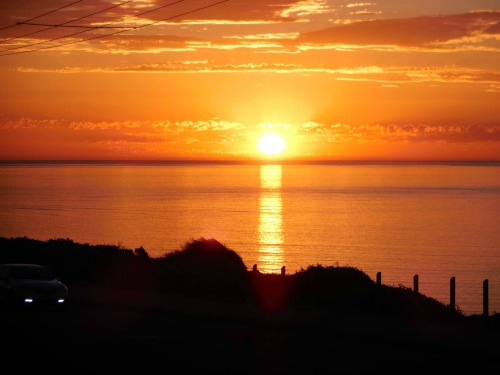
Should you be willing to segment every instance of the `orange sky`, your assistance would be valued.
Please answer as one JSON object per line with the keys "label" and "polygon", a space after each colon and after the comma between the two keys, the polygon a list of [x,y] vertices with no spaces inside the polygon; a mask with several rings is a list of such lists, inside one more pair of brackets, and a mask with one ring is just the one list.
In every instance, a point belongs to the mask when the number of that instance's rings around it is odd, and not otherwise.
{"label": "orange sky", "polygon": [[362,2],[331,0],[226,0],[122,0],[25,0],[0,1],[0,159],[99,159],[122,160],[204,159],[249,160],[262,159],[256,145],[262,132],[278,132],[288,144],[278,159],[299,160],[500,160],[500,0],[389,0]]}

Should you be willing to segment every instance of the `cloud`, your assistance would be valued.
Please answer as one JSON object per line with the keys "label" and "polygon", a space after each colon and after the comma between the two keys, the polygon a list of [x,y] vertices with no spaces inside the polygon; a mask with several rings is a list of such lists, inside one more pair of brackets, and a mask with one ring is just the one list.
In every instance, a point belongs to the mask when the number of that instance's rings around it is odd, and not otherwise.
{"label": "cloud", "polygon": [[[129,44],[123,47],[123,51],[130,50],[135,51],[148,50],[155,47],[142,47],[149,44],[145,40],[149,37],[151,42],[154,37],[144,36],[128,37],[122,33],[129,32],[139,33],[144,29],[153,30],[158,35],[157,42],[162,51],[165,47],[161,44],[168,43],[166,48],[170,48],[175,41],[169,41],[164,37],[166,33],[164,28],[170,25],[206,25],[288,23],[297,21],[293,16],[297,7],[308,8],[310,12],[320,12],[324,0],[309,0],[305,1],[281,0],[270,3],[266,0],[234,0],[218,3],[213,1],[197,0],[163,3],[152,1],[116,2],[112,3],[96,0],[73,4],[58,11],[53,2],[46,0],[28,0],[21,2],[7,2],[0,13],[0,22],[2,26],[2,51],[8,54],[56,48],[63,48],[67,50],[83,49],[81,43],[87,40],[94,45],[108,47],[114,44]],[[108,42],[114,38],[114,43]]]}
{"label": "cloud", "polygon": [[355,126],[346,124],[334,124],[326,125],[315,123],[306,123],[299,127],[303,133],[321,135],[327,142],[336,143],[340,142],[347,143],[408,143],[431,142],[465,143],[478,142],[500,142],[500,125],[442,125],[420,124],[373,124],[359,125]]}
{"label": "cloud", "polygon": [[366,2],[364,3],[350,3],[345,6],[348,8],[359,7],[363,7],[375,5],[375,3]]}
{"label": "cloud", "polygon": [[[214,119],[207,121],[182,121],[178,122],[162,121],[78,121],[56,120],[42,120],[27,118],[21,118],[17,120],[6,121],[0,124],[0,130],[19,130],[34,129],[50,131],[56,130],[77,133],[81,135],[85,134],[98,133],[102,135],[118,133],[123,134],[139,134],[142,139],[151,139],[153,135],[177,135],[181,133],[214,132],[221,132],[239,130],[246,128],[242,123]],[[131,139],[129,135],[125,139]]]}
{"label": "cloud", "polygon": [[[249,128],[241,123],[215,119],[207,121],[185,121],[171,122],[166,120],[162,121],[145,121],[104,122],[53,120],[39,120],[26,118],[0,123],[0,131],[29,131],[36,130],[45,132],[49,135],[63,132],[67,135],[73,133],[74,138],[103,142],[111,141],[116,142],[176,142],[197,142],[197,134],[204,133],[203,139],[232,141],[241,139]],[[359,141],[366,142],[421,142],[436,141],[459,142],[482,142],[489,141],[500,142],[500,125],[470,125],[396,124],[370,124],[360,125],[338,124],[325,124],[314,122],[307,122],[299,125],[263,123],[256,125],[256,129],[277,129],[293,131],[304,134],[315,134],[327,137],[330,141],[341,142]],[[183,133],[183,141],[177,141],[179,133]]]}
{"label": "cloud", "polygon": [[[92,158],[149,158],[154,157],[169,158],[202,157],[215,153],[226,154],[230,153],[237,154],[242,152],[241,144],[247,142],[245,126],[239,123],[216,119],[205,121],[191,121],[171,122],[166,120],[152,121],[134,121],[116,122],[96,121],[40,120],[28,118],[0,122],[0,157],[9,158]],[[29,149],[29,156],[24,150]]]}
{"label": "cloud", "polygon": [[329,70],[331,74],[337,74],[339,80],[350,80],[379,82],[384,84],[389,83],[421,82],[434,83],[483,83],[498,84],[500,81],[500,73],[483,71],[483,70],[462,67],[450,66],[440,66],[416,67],[401,67],[357,67],[333,70]]}
{"label": "cloud", "polygon": [[[85,24],[99,24],[117,26],[139,22],[137,30],[126,29],[127,33],[116,31],[89,31],[70,38],[58,39],[48,44],[39,40],[49,37],[53,33],[60,36],[63,28],[59,27],[19,39],[3,39],[3,50],[7,54],[42,48],[50,50],[91,52],[105,54],[189,52],[201,51],[205,49],[224,50],[254,49],[259,52],[276,53],[296,53],[319,50],[353,51],[363,49],[382,51],[416,50],[443,51],[474,50],[500,52],[500,11],[479,11],[461,14],[392,19],[375,19],[368,21],[357,21],[344,24],[348,20],[337,18],[329,23],[341,22],[335,26],[305,33],[299,24],[312,24],[308,17],[320,17],[324,13],[337,12],[323,0],[279,0],[275,2],[264,0],[249,1],[243,0],[232,0],[215,7],[202,10],[164,23],[159,21],[168,14],[175,14],[205,6],[208,2],[199,0],[176,4],[174,8],[168,8],[145,14],[138,20],[132,16],[144,11],[142,7],[154,9],[159,6],[152,2],[140,2],[135,5],[113,9],[107,17],[111,19],[93,21],[84,19]],[[344,9],[373,14],[379,11],[367,9],[377,4],[362,2],[346,4]],[[258,27],[259,23],[294,26],[273,30],[266,26],[265,31]],[[223,28],[225,24],[234,25],[240,23],[243,28],[229,27],[233,35],[223,35],[229,28]],[[68,12],[75,17],[90,12],[81,10]],[[22,35],[20,27],[27,27],[18,24],[13,35]],[[18,14],[14,13],[10,18],[19,19],[21,10],[17,9]],[[184,28],[168,28],[172,24],[180,25]],[[204,28],[204,24],[214,24],[213,28]],[[95,0],[91,9],[99,9]],[[142,26],[147,26],[148,33],[143,33]],[[73,31],[64,30],[67,36]],[[4,32],[11,33],[10,27]],[[2,38],[9,35],[2,33]],[[55,23],[60,24],[64,18]]]}
{"label": "cloud", "polygon": [[293,3],[293,2],[280,13],[285,17],[288,17],[294,15],[301,17],[312,15],[316,15],[324,13],[328,13],[332,11],[328,5],[326,0],[304,0]]}
{"label": "cloud", "polygon": [[444,43],[455,40],[460,40],[467,37],[476,38],[481,35],[499,35],[498,31],[500,27],[500,12],[491,12],[484,11],[456,15],[426,16],[402,19],[384,19],[368,21],[361,21],[349,24],[337,26],[313,32],[305,33],[298,38],[298,43],[317,45],[339,44],[372,46],[373,45],[394,45],[412,47],[442,47]]}
{"label": "cloud", "polygon": [[197,121],[195,122],[191,121],[175,122],[172,126],[181,128],[185,130],[198,131],[216,131],[239,130],[245,128],[241,123],[225,121],[217,120],[212,120],[210,121]]}
{"label": "cloud", "polygon": [[52,0],[25,0],[5,2],[2,6],[2,17],[7,20],[1,24],[15,24],[37,16],[47,14],[43,17],[37,17],[36,22],[60,24],[74,20],[72,24],[99,25],[111,24],[115,26],[147,24],[153,22],[186,23],[205,21],[216,24],[221,21],[240,22],[288,22],[293,21],[297,18],[326,13],[331,11],[327,0],[277,0],[273,1],[263,0],[232,0],[224,2],[205,0],[174,1],[136,0],[127,3],[123,2],[107,2],[99,0],[88,0],[68,6],[59,11],[53,12],[57,7]]}
{"label": "cloud", "polygon": [[132,66],[114,67],[94,67],[84,69],[80,67],[69,67],[53,69],[43,68],[17,68],[17,72],[32,73],[57,73],[66,74],[86,72],[103,73],[123,72],[176,73],[197,73],[220,72],[228,73],[233,72],[261,72],[315,74],[330,74],[335,76],[338,81],[354,81],[377,82],[386,87],[392,87],[396,84],[411,83],[484,83],[492,85],[485,91],[492,92],[497,92],[500,85],[500,73],[450,65],[440,66],[414,67],[410,66],[389,67],[375,66],[356,66],[331,68],[323,66],[277,63],[264,63],[218,64],[212,61],[204,60],[175,60],[160,64],[144,64]]}
{"label": "cloud", "polygon": [[261,23],[276,22],[290,22],[295,20],[294,16],[319,11],[324,8],[325,0],[308,0],[304,1],[296,0],[279,0],[271,2],[267,0],[233,0],[222,3],[212,7],[204,8],[211,4],[215,4],[217,1],[212,2],[204,0],[193,0],[177,4],[173,7],[169,8],[167,13],[163,12],[152,12],[145,15],[149,21],[159,21],[166,18],[168,22],[188,24],[194,23],[199,25],[200,22],[211,24],[219,24],[223,21],[231,23],[238,23],[257,22]]}
{"label": "cloud", "polygon": [[146,50],[150,52],[155,50],[160,51],[170,51],[188,50],[187,42],[195,40],[189,37],[183,37],[168,35],[117,35],[107,38],[101,39],[93,43],[93,51],[99,52],[99,50],[106,52],[111,51],[115,53],[122,51],[126,52],[135,51],[139,52]]}
{"label": "cloud", "polygon": [[250,126],[217,119],[206,121],[189,121],[171,122],[166,120],[143,122],[104,122],[53,120],[38,120],[25,118],[0,123],[0,157],[8,159],[31,158],[101,159],[160,158],[202,158],[218,155],[225,158],[238,157],[248,157],[250,148],[249,141],[254,135],[270,128],[290,135],[292,139],[300,139],[303,145],[319,144],[327,150],[326,155],[333,150],[338,150],[337,146],[347,147],[351,150],[357,147],[372,149],[378,148],[383,149],[400,146],[425,147],[431,146],[442,150],[444,143],[452,147],[482,149],[478,144],[490,144],[485,149],[490,150],[491,157],[496,158],[500,149],[500,125],[444,125],[422,124],[367,124],[361,125],[339,124],[325,124],[314,122],[307,122],[299,125],[291,124],[272,124],[266,123]]}
{"label": "cloud", "polygon": [[492,25],[485,28],[483,32],[483,34],[488,35],[496,35],[496,36],[500,35],[500,22],[499,22],[492,24]]}

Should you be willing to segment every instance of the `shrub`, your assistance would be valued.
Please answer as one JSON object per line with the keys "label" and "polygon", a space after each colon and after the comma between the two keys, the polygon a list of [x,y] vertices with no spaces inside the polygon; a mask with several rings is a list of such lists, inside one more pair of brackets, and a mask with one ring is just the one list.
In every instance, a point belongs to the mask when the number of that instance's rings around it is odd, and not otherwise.
{"label": "shrub", "polygon": [[245,294],[248,290],[248,278],[247,269],[241,257],[233,250],[214,239],[199,238],[186,243],[180,250],[164,254],[160,259],[163,272],[162,287],[172,290],[174,288],[180,291],[202,294],[223,295],[232,295]]}

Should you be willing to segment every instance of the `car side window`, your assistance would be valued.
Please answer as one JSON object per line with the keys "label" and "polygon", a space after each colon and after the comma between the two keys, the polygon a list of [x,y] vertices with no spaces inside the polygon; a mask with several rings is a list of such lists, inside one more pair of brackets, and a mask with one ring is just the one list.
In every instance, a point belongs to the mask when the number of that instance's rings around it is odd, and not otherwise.
{"label": "car side window", "polygon": [[6,267],[0,266],[0,280],[7,280],[8,278],[8,271]]}

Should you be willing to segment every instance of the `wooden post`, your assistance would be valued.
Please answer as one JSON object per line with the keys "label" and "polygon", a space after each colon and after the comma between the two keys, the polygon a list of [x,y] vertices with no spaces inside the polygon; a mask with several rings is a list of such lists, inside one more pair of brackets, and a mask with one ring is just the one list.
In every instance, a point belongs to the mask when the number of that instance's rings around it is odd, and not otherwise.
{"label": "wooden post", "polygon": [[376,281],[377,285],[381,285],[381,272],[377,272],[376,277]]}
{"label": "wooden post", "polygon": [[257,272],[257,264],[254,264],[253,267],[252,271],[253,269],[253,272]]}
{"label": "wooden post", "polygon": [[284,276],[285,274],[285,266],[282,266],[281,271],[281,275]]}
{"label": "wooden post", "polygon": [[485,279],[483,282],[483,316],[488,317],[489,315],[489,311],[488,288],[488,279]]}
{"label": "wooden post", "polygon": [[413,283],[414,287],[413,288],[416,293],[418,293],[418,274],[416,274],[415,276],[414,274]]}
{"label": "wooden post", "polygon": [[450,306],[452,310],[455,310],[456,303],[455,302],[455,277],[451,277],[450,282]]}

